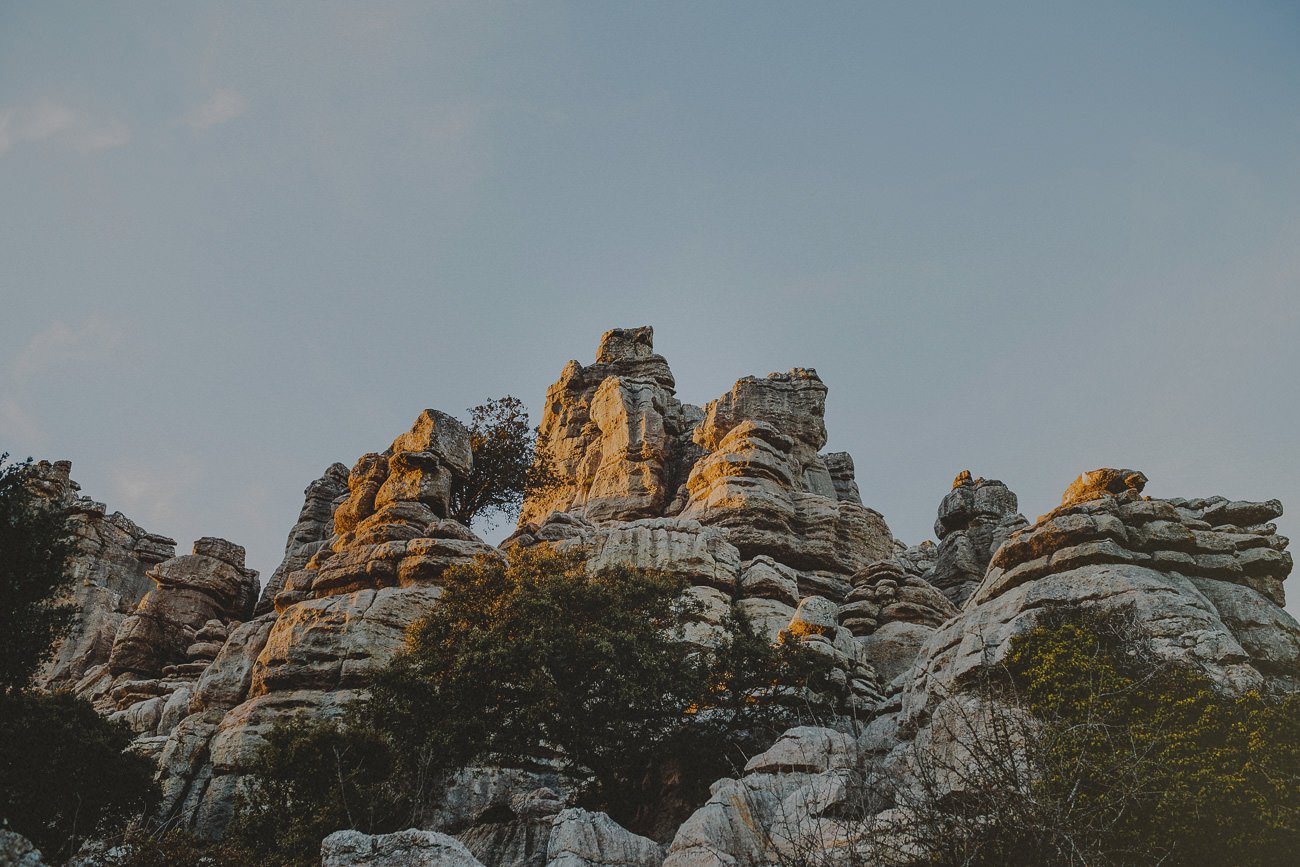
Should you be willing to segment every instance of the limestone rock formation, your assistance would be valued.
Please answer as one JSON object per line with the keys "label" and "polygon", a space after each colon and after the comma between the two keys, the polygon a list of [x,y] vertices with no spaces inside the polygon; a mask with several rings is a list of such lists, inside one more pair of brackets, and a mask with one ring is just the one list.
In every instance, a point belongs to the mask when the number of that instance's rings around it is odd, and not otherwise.
{"label": "limestone rock formation", "polygon": [[21,835],[5,829],[0,829],[0,863],[9,867],[45,867],[46,863],[42,858],[42,854],[31,842]]}
{"label": "limestone rock formation", "polygon": [[150,568],[175,555],[175,541],[146,531],[119,512],[108,513],[105,505],[77,495],[81,487],[70,478],[71,461],[40,462],[34,468],[32,490],[53,508],[65,512],[74,549],[68,567],[74,578],[69,600],[77,610],[69,633],[59,642],[51,659],[44,665],[35,678],[36,685],[50,690],[71,689],[88,671],[107,663],[119,626],[154,583],[145,575]]}
{"label": "limestone rock formation", "polygon": [[[740,616],[771,641],[797,642],[833,662],[831,684],[843,701],[825,727],[794,728],[731,779],[721,779],[667,845],[634,835],[605,815],[578,809],[553,766],[464,768],[441,781],[445,795],[416,828],[388,836],[339,831],[321,846],[324,864],[604,865],[696,867],[772,863],[875,863],[866,841],[890,822],[889,811],[864,813],[863,772],[869,762],[905,786],[925,751],[959,756],[964,744],[946,721],[983,712],[970,685],[1005,658],[1012,639],[1055,609],[1130,610],[1162,655],[1197,663],[1227,690],[1300,689],[1300,625],[1281,608],[1292,559],[1274,525],[1281,503],[1145,497],[1146,476],[1136,470],[1103,468],[1082,474],[1066,491],[1060,506],[1030,525],[1006,484],[961,473],[938,507],[933,541],[905,547],[863,499],[849,455],[824,451],[826,386],[811,368],[743,379],[703,409],[677,401],[675,380],[646,327],[606,332],[591,365],[570,362],[548,392],[538,440],[554,461],[560,484],[526,499],[515,534],[495,548],[449,517],[451,487],[473,468],[468,432],[452,417],[428,409],[383,451],[364,455],[349,469],[335,463],[311,484],[279,565],[255,607],[256,580],[237,545],[200,538],[191,554],[175,558],[173,544],[76,495],[65,464],[42,464],[38,487],[49,502],[66,511],[78,541],[80,624],[45,674],[49,685],[71,685],[137,733],[135,749],[157,758],[163,798],[158,818],[205,836],[220,836],[270,727],[292,717],[334,718],[365,693],[376,671],[404,647],[406,628],[440,604],[442,575],[452,566],[538,544],[585,551],[591,570],[621,563],[684,575],[693,617],[681,636],[699,649],[719,644]],[[805,699],[798,690],[774,687],[754,700]]]}
{"label": "limestone rock formation", "polygon": [[[397,437],[385,452],[362,456],[348,476],[346,499],[341,494],[341,472],[334,467],[308,489],[303,515],[288,545],[283,589],[274,596],[274,609],[232,630],[221,649],[194,686],[188,714],[173,728],[161,750],[162,816],[204,835],[219,835],[229,820],[235,793],[252,766],[264,736],[278,721],[301,713],[333,718],[364,692],[374,674],[405,646],[406,628],[429,612],[442,594],[437,580],[449,566],[483,556],[501,557],[501,552],[477,538],[469,529],[448,518],[450,485],[471,470],[468,430],[454,418],[433,410],[424,410],[408,432]],[[332,531],[326,539],[317,539],[330,494]]]}
{"label": "limestone rock formation", "polygon": [[1026,525],[1027,521],[1017,511],[1017,497],[999,480],[972,479],[970,471],[964,471],[956,477],[952,490],[941,503],[935,525],[935,535],[940,540],[930,581],[942,591],[952,603],[961,607],[979,583],[993,553],[1012,532]]}
{"label": "limestone rock formation", "polygon": [[603,812],[591,812],[578,808],[568,808],[554,817],[547,846],[546,867],[657,867],[662,864],[664,856],[663,847],[653,841],[624,829]]}
{"label": "limestone rock formation", "polygon": [[322,476],[311,483],[304,492],[305,499],[297,522],[289,533],[283,559],[264,587],[255,611],[259,616],[273,610],[275,597],[284,589],[285,580],[290,573],[304,568],[309,560],[325,546],[333,532],[335,510],[348,496],[349,469],[341,463],[335,463],[328,468]]}
{"label": "limestone rock formation", "polygon": [[455,838],[440,833],[413,829],[382,835],[368,835],[358,831],[346,830],[333,833],[322,842],[321,855],[321,867],[482,867],[481,863]]}
{"label": "limestone rock formation", "polygon": [[910,668],[926,639],[947,620],[957,615],[957,608],[927,579],[928,571],[921,571],[923,564],[933,564],[933,557],[920,556],[933,551],[933,545],[927,545],[930,551],[909,557],[907,551],[893,558],[871,564],[853,579],[854,587],[838,611],[839,622],[853,632],[871,664],[877,669],[882,681],[887,684]]}
{"label": "limestone rock formation", "polygon": [[1242,690],[1261,686],[1266,678],[1295,685],[1300,671],[1300,626],[1283,609],[1282,582],[1293,567],[1286,540],[1269,521],[1282,513],[1277,502],[1230,504],[1222,498],[1199,500],[1143,498],[1139,493],[1146,477],[1131,470],[1100,470],[1085,474],[1072,485],[1061,506],[1011,536],[998,548],[982,581],[960,617],[947,623],[925,646],[903,705],[909,720],[920,720],[938,696],[950,694],[981,666],[1001,660],[1013,635],[1030,627],[1038,616],[1053,607],[1074,606],[1104,610],[1130,606],[1160,653],[1194,661],[1228,689]]}

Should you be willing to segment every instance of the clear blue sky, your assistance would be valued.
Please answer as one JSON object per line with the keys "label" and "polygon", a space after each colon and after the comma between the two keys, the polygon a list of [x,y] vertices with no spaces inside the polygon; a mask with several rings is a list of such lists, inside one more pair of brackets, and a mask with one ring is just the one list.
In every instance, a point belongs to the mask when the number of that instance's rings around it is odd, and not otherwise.
{"label": "clear blue sky", "polygon": [[307,484],[329,463],[383,448],[427,406],[458,412],[486,397],[512,392],[539,412],[545,389],[570,357],[589,362],[604,328],[652,323],[686,400],[704,404],[741,375],[813,365],[830,386],[830,447],[854,453],[864,496],[908,542],[927,538],[937,503],[961,468],[1011,484],[1031,518],[1051,507],[1080,470],[1112,464],[1145,470],[1152,495],[1284,499],[1283,530],[1300,535],[1297,380],[1300,370],[1300,7],[1288,2],[1180,3],[280,3],[3,3],[0,29],[0,450],[70,460],[86,492],[185,545],[205,533],[247,545],[254,568],[272,571]]}

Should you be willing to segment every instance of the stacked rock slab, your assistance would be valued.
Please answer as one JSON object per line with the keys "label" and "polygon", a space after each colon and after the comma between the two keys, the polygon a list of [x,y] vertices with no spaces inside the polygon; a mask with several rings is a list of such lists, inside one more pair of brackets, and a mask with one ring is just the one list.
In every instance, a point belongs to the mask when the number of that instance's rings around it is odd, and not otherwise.
{"label": "stacked rock slab", "polygon": [[839,622],[853,633],[869,661],[878,671],[884,684],[888,684],[910,668],[925,641],[946,621],[957,614],[957,608],[927,578],[935,560],[933,543],[927,542],[901,552],[895,557],[873,563],[853,578],[854,589],[850,591],[838,613]]}
{"label": "stacked rock slab", "polygon": [[[232,630],[221,651],[198,679],[188,714],[172,732],[161,753],[162,816],[203,835],[219,836],[229,819],[235,793],[254,764],[265,735],[278,721],[303,714],[322,720],[337,716],[365,690],[375,673],[405,646],[405,629],[430,611],[441,594],[437,581],[449,565],[501,554],[448,517],[451,486],[472,469],[468,432],[460,422],[440,412],[426,409],[408,432],[396,438],[386,452],[364,455],[347,476],[347,497],[332,510],[332,531],[326,540],[314,539],[316,528],[291,538],[286,563],[315,547],[301,567],[288,572],[271,611]],[[325,481],[308,488],[307,523],[316,522],[340,474],[331,467]]]}
{"label": "stacked rock slab", "polygon": [[1044,612],[1063,607],[1131,611],[1158,653],[1197,664],[1225,688],[1236,691],[1262,687],[1266,679],[1274,685],[1300,686],[1300,625],[1285,611],[1282,585],[1293,565],[1287,541],[1270,521],[1282,513],[1280,502],[1234,502],[1223,499],[1154,499],[1141,496],[1147,478],[1137,471],[1104,469],[1083,474],[1067,491],[1061,506],[1011,536],[998,548],[983,579],[960,616],[936,632],[923,649],[902,705],[908,725],[922,724],[938,696],[953,694],[983,666],[1002,661],[1013,636],[1030,627]]}
{"label": "stacked rock slab", "polygon": [[73,541],[73,553],[67,566],[73,578],[68,600],[76,609],[73,623],[35,679],[36,686],[50,690],[71,689],[88,671],[107,663],[119,626],[154,583],[145,575],[151,567],[175,555],[175,541],[146,531],[119,512],[107,513],[105,505],[77,495],[81,487],[70,478],[71,461],[41,462],[34,464],[30,488],[51,507],[66,514],[67,529]]}
{"label": "stacked rock slab", "polygon": [[[763,378],[747,377],[704,409],[680,403],[674,395],[675,381],[663,357],[654,353],[650,327],[613,330],[602,336],[595,365],[570,362],[548,393],[538,444],[551,456],[560,484],[525,501],[517,531],[503,546],[543,543],[585,546],[593,569],[610,562],[666,570],[689,577],[698,612],[687,637],[702,644],[716,643],[723,635],[722,622],[734,604],[773,642],[788,631],[802,602],[818,596],[831,608],[829,632],[837,632],[833,609],[849,590],[851,575],[893,551],[893,538],[880,515],[862,505],[851,459],[846,453],[820,454],[827,438],[824,421],[826,388],[813,369],[801,368]],[[878,693],[874,680],[846,631],[846,642],[828,641],[861,702]]]}
{"label": "stacked rock slab", "polygon": [[266,584],[254,613],[261,615],[273,610],[275,597],[284,589],[285,580],[290,573],[304,568],[309,560],[326,545],[333,534],[335,509],[348,497],[349,468],[339,462],[328,468],[322,476],[311,483],[304,492],[304,503],[296,523],[289,533],[283,559]]}
{"label": "stacked rock slab", "polygon": [[258,588],[257,572],[244,567],[244,548],[219,538],[205,537],[195,541],[192,553],[162,561],[146,573],[155,585],[120,624],[107,663],[90,668],[76,685],[74,690],[115,721],[123,721],[136,736],[135,750],[155,756],[172,730],[188,712],[196,681],[221,651],[231,629],[250,616]]}
{"label": "stacked rock slab", "polygon": [[965,470],[956,477],[951,492],[942,500],[934,528],[936,536],[940,541],[933,570],[928,579],[956,606],[961,607],[980,582],[994,552],[1010,534],[1028,523],[1017,511],[1017,496],[998,480],[972,479],[970,471]]}

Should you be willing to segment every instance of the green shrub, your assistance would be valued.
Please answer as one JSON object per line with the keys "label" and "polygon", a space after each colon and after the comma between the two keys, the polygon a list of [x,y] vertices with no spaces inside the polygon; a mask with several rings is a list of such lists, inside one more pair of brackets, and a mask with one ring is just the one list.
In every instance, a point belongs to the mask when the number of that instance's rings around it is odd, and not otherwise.
{"label": "green shrub", "polygon": [[124,727],[107,722],[86,702],[66,694],[46,695],[16,693],[0,697],[0,816],[8,820],[13,829],[30,839],[50,859],[62,859],[74,853],[85,838],[114,835],[156,803],[157,791],[153,781],[154,765],[150,760],[124,751],[133,738]]}

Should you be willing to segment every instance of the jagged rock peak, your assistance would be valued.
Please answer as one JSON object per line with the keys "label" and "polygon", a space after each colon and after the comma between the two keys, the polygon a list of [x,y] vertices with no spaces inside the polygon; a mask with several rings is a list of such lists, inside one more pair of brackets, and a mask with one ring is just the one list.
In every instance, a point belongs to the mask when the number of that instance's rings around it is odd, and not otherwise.
{"label": "jagged rock peak", "polygon": [[623,329],[612,329],[602,334],[596,355],[596,363],[613,363],[623,360],[648,358],[653,356],[653,329],[650,325],[635,328]]}
{"label": "jagged rock peak", "polygon": [[1082,473],[1067,489],[1062,496],[1061,507],[1096,499],[1108,495],[1130,495],[1135,497],[1141,494],[1148,480],[1142,472],[1130,469],[1102,468]]}
{"label": "jagged rock peak", "polygon": [[978,585],[993,554],[1012,532],[1027,525],[1027,520],[1017,512],[1018,498],[1002,481],[973,477],[969,470],[964,470],[956,476],[952,488],[940,503],[934,527],[939,542],[933,569],[927,577],[952,603],[960,608]]}

